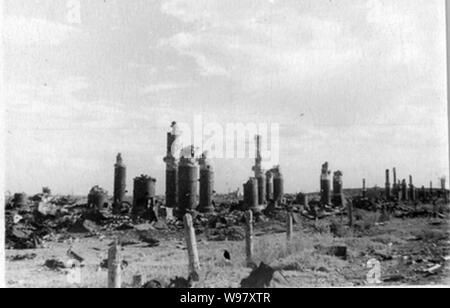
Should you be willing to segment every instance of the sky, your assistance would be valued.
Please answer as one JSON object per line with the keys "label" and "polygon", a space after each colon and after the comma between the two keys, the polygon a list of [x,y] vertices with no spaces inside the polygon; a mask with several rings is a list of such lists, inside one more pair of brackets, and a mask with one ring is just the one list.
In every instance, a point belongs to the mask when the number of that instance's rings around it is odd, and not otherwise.
{"label": "sky", "polygon": [[[280,125],[280,163],[285,179],[286,191],[291,193],[318,191],[321,166],[327,160],[332,170],[343,170],[345,187],[360,187],[364,177],[369,186],[383,186],[385,169],[397,167],[399,178],[406,178],[412,173],[416,186],[438,184],[438,178],[449,173],[444,0],[108,0],[5,0],[3,26],[6,132],[6,191],[38,193],[44,185],[61,194],[87,194],[92,185],[100,185],[112,193],[114,156],[120,151],[128,168],[128,191],[132,191],[132,178],[145,173],[158,179],[157,193],[164,194],[166,134],[172,121],[191,123],[196,116],[225,125],[229,123],[276,123]],[[214,161],[216,176],[216,191],[225,192],[239,188],[252,174],[253,159],[218,159]]]}

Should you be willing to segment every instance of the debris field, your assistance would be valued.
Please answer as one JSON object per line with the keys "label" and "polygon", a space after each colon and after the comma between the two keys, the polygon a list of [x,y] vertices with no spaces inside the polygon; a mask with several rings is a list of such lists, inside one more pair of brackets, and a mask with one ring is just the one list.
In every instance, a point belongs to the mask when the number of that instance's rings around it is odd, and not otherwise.
{"label": "debris field", "polygon": [[254,174],[243,186],[243,197],[239,192],[221,195],[214,192],[214,169],[206,152],[197,157],[194,149],[180,157],[173,150],[177,137],[173,122],[173,131],[168,133],[166,163],[165,196],[157,196],[155,188],[157,180],[145,174],[135,178],[132,196],[127,196],[126,183],[127,169],[121,154],[116,157],[113,195],[97,185],[84,196],[53,196],[49,188],[43,188],[42,193],[29,197],[24,192],[6,197],[6,211],[7,287],[77,287],[176,288],[197,287],[206,288],[229,287],[235,288],[348,286],[445,285],[449,285],[450,238],[448,221],[450,212],[449,193],[442,178],[440,188],[415,186],[411,175],[408,182],[397,178],[397,169],[387,170],[385,188],[367,188],[365,178],[360,189],[344,189],[344,172],[330,172],[328,163],[323,164],[320,176],[320,191],[316,193],[287,194],[284,190],[284,180],[280,165],[268,170],[262,169],[261,137],[257,136]]}

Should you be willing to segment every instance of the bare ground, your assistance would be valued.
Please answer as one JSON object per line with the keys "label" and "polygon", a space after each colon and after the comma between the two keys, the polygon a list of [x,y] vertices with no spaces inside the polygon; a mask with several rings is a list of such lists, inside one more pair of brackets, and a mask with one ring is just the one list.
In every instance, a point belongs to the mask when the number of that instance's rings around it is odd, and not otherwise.
{"label": "bare ground", "polygon": [[[338,232],[329,225],[342,225],[340,218],[329,218],[316,223],[297,218],[294,241],[287,248],[286,233],[278,233],[284,227],[279,224],[273,227],[260,228],[256,230],[255,247],[255,261],[267,263],[281,271],[276,274],[271,287],[338,287],[369,286],[366,276],[368,272],[367,262],[375,258],[381,262],[381,286],[430,285],[450,285],[450,272],[448,257],[450,253],[450,237],[448,220],[424,218],[410,219],[394,219],[381,225],[362,225],[353,230],[344,227]],[[96,237],[76,238],[72,245],[74,251],[85,259],[85,265],[81,270],[81,283],[71,283],[65,271],[53,271],[44,266],[45,260],[56,259],[64,262],[68,261],[67,251],[71,241],[57,241],[47,242],[44,249],[30,250],[7,250],[6,278],[7,286],[13,288],[59,288],[63,287],[88,288],[104,288],[107,283],[107,270],[101,269],[100,264],[107,256],[109,244],[118,236],[119,232],[115,232],[100,238]],[[140,244],[122,247],[123,258],[129,264],[122,272],[123,287],[131,287],[133,276],[142,275],[147,280],[167,281],[176,276],[187,277],[187,255],[185,244],[180,236],[168,236],[161,240],[161,246],[150,248]],[[242,279],[248,276],[251,270],[246,268],[244,242],[208,242],[203,234],[197,237],[202,273],[202,281],[193,286],[201,288],[238,288]],[[348,255],[346,260],[326,253],[322,247],[347,246]],[[35,258],[31,260],[12,261],[12,257],[35,253]],[[231,255],[231,261],[226,260],[223,255],[226,249]],[[443,266],[434,271],[426,272],[437,265]]]}

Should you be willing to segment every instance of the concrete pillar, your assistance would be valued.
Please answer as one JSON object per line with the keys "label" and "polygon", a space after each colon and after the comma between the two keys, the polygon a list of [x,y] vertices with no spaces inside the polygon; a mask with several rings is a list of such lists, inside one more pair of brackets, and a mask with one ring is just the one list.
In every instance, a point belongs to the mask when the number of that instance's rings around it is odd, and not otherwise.
{"label": "concrete pillar", "polygon": [[343,194],[343,174],[341,171],[337,171],[334,173],[333,180],[333,202],[334,206],[343,206],[342,202]]}
{"label": "concrete pillar", "polygon": [[330,178],[331,172],[328,168],[328,162],[327,162],[322,166],[321,177],[321,182],[320,180],[321,186],[321,204],[324,205],[331,205],[331,182]]}
{"label": "concrete pillar", "polygon": [[123,161],[121,154],[119,153],[116,158],[116,163],[114,167],[114,184],[113,209],[114,213],[120,213],[122,204],[124,200],[126,192],[126,167]]}
{"label": "concrete pillar", "polygon": [[214,208],[212,203],[213,199],[214,185],[214,171],[213,167],[207,157],[207,153],[204,153],[199,161],[200,165],[200,196],[199,211],[203,213],[213,212]]}

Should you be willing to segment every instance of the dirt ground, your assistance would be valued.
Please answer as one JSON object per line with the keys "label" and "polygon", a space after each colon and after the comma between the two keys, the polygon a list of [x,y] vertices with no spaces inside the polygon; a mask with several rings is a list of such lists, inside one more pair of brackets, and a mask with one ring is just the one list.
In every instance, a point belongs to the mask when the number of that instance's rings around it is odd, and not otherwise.
{"label": "dirt ground", "polygon": [[[367,280],[368,269],[368,261],[375,259],[380,262],[381,276],[380,286],[450,285],[450,269],[449,265],[450,245],[450,236],[448,220],[427,218],[405,219],[393,219],[385,223],[361,227],[351,230],[346,227],[335,228],[331,226],[342,226],[342,218],[327,218],[316,223],[296,216],[295,235],[293,241],[288,246],[282,223],[257,228],[255,240],[255,263],[264,262],[279,270],[272,281],[271,287],[277,288],[296,287],[337,287],[370,286]],[[101,268],[100,264],[107,258],[109,244],[120,235],[127,231],[116,231],[101,237],[70,237],[65,240],[46,242],[44,249],[28,250],[7,250],[6,279],[7,286],[11,288],[102,288],[107,286],[107,270]],[[141,243],[122,247],[122,255],[127,264],[122,273],[123,287],[131,287],[134,275],[143,275],[144,282],[151,280],[167,281],[177,276],[187,277],[188,273],[186,246],[181,236],[169,236],[162,238],[159,246],[151,248]],[[212,242],[207,240],[204,234],[200,234],[197,239],[200,258],[202,280],[193,287],[206,288],[238,288],[242,279],[247,277],[251,271],[245,265],[245,252],[244,241],[234,241]],[[69,276],[67,270],[55,271],[43,265],[47,260],[54,259],[66,262],[70,259],[67,252],[71,245],[73,251],[85,259],[84,266],[81,270],[81,280],[74,282]],[[347,246],[347,256],[343,258],[330,254],[326,247]],[[31,260],[13,261],[13,258],[34,254]],[[224,251],[230,252],[231,260],[224,259]]]}

